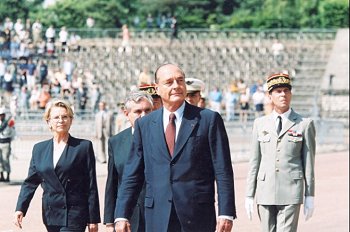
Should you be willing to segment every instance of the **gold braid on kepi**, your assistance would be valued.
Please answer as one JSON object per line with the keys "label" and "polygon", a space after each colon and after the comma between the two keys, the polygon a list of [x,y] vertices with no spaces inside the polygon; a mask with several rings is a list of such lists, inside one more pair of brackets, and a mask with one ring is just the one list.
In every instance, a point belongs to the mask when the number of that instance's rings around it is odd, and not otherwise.
{"label": "gold braid on kepi", "polygon": [[292,89],[291,82],[291,80],[288,74],[282,73],[277,73],[279,74],[274,74],[270,76],[267,78],[267,82],[268,92],[270,92],[275,88],[282,87],[286,87],[290,89]]}
{"label": "gold braid on kepi", "polygon": [[143,85],[139,86],[139,90],[142,91],[143,91],[151,95],[152,96],[158,96],[157,91],[156,93],[155,85],[153,84],[146,84],[148,85]]}

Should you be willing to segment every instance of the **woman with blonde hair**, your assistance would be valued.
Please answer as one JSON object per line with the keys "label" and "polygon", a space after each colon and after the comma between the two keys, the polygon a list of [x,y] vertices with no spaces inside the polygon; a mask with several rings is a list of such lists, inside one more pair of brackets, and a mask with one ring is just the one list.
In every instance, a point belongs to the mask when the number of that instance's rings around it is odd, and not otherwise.
{"label": "woman with blonde hair", "polygon": [[74,113],[70,104],[62,100],[55,100],[48,103],[44,115],[44,119],[53,135],[52,138],[35,144],[32,151],[32,156],[27,177],[22,184],[17,203],[14,219],[15,225],[22,229],[22,222],[23,218],[26,214],[36,189],[40,184],[43,189],[42,206],[42,215],[44,224],[48,232],[58,232],[69,231],[84,232],[87,225],[89,232],[94,232],[98,231],[98,224],[100,221],[100,212],[96,176],[95,157],[92,142],[88,140],[76,138],[70,135],[69,131],[73,121]]}

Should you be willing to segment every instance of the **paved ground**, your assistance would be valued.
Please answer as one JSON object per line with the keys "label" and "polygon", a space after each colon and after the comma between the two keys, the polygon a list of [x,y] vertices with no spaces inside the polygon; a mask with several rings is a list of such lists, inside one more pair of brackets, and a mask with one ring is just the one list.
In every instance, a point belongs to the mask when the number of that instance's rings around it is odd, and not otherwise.
{"label": "paved ground", "polygon": [[[319,154],[316,159],[316,187],[315,210],[314,215],[309,221],[305,222],[302,214],[301,214],[299,230],[301,232],[317,231],[318,232],[349,232],[349,150],[340,152],[328,153]],[[17,157],[12,163],[13,170],[12,181],[10,184],[0,183],[0,232],[13,232],[17,231],[32,232],[44,232],[45,230],[42,224],[41,217],[41,188],[38,189],[33,199],[23,226],[22,230],[17,229],[13,224],[13,215],[17,197],[20,189],[20,183],[25,177],[27,172],[30,154],[28,151],[28,155]],[[234,163],[236,195],[236,199],[238,218],[234,223],[234,227],[233,231],[244,232],[250,232],[259,231],[259,223],[256,212],[254,212],[253,221],[249,221],[246,216],[244,209],[244,196],[246,176],[249,165],[245,162]],[[103,212],[103,204],[104,188],[107,172],[105,164],[97,164],[98,185],[99,189],[101,206],[101,212]],[[100,224],[100,231],[105,231],[103,225]]]}

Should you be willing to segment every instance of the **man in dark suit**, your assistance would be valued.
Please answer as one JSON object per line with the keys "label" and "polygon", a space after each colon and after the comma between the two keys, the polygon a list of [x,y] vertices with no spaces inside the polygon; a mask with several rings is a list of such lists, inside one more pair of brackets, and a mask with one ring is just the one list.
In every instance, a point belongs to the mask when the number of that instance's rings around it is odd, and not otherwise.
{"label": "man in dark suit", "polygon": [[[105,191],[104,221],[107,231],[114,232],[114,213],[118,189],[121,183],[124,166],[130,153],[133,135],[133,129],[135,120],[151,112],[153,107],[152,102],[152,96],[143,91],[134,91],[129,94],[124,103],[124,113],[132,127],[130,127],[111,137],[108,142],[108,173]],[[145,231],[144,220],[144,194],[140,194],[140,196],[130,222],[132,226],[132,232],[141,232]]]}
{"label": "man in dark suit", "polygon": [[[233,173],[228,139],[221,116],[217,113],[210,110],[196,107],[185,102],[186,94],[185,73],[175,64],[163,64],[156,70],[155,77],[157,92],[161,97],[163,102],[163,108],[159,109],[140,119],[136,120],[133,143],[129,158],[124,169],[123,180],[118,195],[115,214],[116,218],[116,232],[130,231],[130,219],[139,194],[145,181],[145,219],[147,232],[211,232],[218,231],[231,232],[233,225],[233,220],[236,216]],[[215,189],[217,190],[218,208],[218,220],[215,211]],[[168,133],[168,122],[174,127],[172,133]],[[173,114],[176,118],[173,123]]]}

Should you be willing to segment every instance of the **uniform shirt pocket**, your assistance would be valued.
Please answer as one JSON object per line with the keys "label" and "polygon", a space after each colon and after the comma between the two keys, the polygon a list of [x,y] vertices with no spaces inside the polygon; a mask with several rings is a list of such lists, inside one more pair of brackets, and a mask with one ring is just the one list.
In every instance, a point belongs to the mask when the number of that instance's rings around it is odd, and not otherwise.
{"label": "uniform shirt pocket", "polygon": [[266,176],[265,172],[260,172],[262,173],[258,173],[257,179],[261,181],[265,181],[265,176]]}
{"label": "uniform shirt pocket", "polygon": [[289,138],[288,136],[288,141],[290,142],[299,143],[297,142],[302,142],[303,141],[303,137],[294,137],[290,136]]}
{"label": "uniform shirt pocket", "polygon": [[272,137],[268,134],[261,136],[258,137],[258,141],[264,143],[269,142],[271,138]]}
{"label": "uniform shirt pocket", "polygon": [[301,171],[294,171],[296,172],[291,172],[290,175],[292,179],[297,180],[303,179],[303,172]]}

